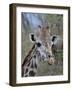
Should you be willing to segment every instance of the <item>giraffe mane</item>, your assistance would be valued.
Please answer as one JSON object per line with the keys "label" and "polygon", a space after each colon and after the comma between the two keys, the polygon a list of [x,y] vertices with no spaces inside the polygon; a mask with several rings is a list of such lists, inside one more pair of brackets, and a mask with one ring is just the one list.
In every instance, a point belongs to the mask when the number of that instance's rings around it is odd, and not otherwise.
{"label": "giraffe mane", "polygon": [[22,66],[22,67],[28,62],[31,60],[30,57],[34,48],[35,48],[35,43],[30,50],[27,55],[24,59]]}

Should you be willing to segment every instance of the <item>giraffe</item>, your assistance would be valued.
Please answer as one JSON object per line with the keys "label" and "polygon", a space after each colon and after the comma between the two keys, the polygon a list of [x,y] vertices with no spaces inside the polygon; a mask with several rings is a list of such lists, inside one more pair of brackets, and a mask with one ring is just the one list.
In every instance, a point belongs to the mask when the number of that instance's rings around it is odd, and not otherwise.
{"label": "giraffe", "polygon": [[38,28],[40,29],[38,31],[34,33],[30,33],[30,36],[29,34],[31,42],[34,43],[34,44],[31,50],[27,56],[24,60],[23,64],[22,65],[22,77],[36,76],[37,70],[37,68],[39,64],[39,62],[45,61],[49,63],[47,64],[51,64],[49,65],[54,64],[55,61],[54,56],[51,49],[50,34],[50,32],[49,27],[44,25],[44,27],[43,27],[39,25]]}

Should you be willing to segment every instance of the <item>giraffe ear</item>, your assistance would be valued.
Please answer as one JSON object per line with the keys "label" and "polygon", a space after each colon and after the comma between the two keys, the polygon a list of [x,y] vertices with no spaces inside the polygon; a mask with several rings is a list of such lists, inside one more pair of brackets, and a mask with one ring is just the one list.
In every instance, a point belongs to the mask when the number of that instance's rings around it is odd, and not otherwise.
{"label": "giraffe ear", "polygon": [[52,37],[52,42],[54,42],[57,37],[55,35],[53,36]]}
{"label": "giraffe ear", "polygon": [[32,33],[29,35],[31,41],[34,42],[36,41],[35,35]]}

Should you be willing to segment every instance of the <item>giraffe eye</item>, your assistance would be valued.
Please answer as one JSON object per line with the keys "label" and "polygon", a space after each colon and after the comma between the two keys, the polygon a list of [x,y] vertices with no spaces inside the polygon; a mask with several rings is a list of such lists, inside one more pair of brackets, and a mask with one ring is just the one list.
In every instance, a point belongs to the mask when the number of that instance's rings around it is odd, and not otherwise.
{"label": "giraffe eye", "polygon": [[41,43],[38,42],[37,45],[39,48],[41,45]]}
{"label": "giraffe eye", "polygon": [[39,25],[38,26],[41,30],[41,26]]}
{"label": "giraffe eye", "polygon": [[52,56],[48,55],[49,58]]}

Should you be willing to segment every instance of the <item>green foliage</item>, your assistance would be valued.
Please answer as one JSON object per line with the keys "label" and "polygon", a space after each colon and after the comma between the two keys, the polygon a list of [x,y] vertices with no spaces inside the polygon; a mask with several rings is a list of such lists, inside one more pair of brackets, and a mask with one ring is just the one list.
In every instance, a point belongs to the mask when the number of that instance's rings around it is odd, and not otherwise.
{"label": "green foliage", "polygon": [[54,14],[50,14],[48,15],[47,16],[47,17],[49,24],[51,32],[51,34],[56,34],[62,36],[63,36],[63,15]]}

